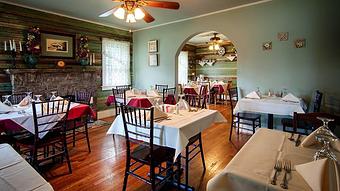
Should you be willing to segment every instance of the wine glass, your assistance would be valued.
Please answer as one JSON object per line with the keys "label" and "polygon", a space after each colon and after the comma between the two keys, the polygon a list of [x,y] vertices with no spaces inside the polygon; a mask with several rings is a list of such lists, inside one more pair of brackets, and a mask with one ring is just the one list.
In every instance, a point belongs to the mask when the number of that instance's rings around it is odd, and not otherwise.
{"label": "wine glass", "polygon": [[37,102],[41,102],[41,101],[40,97],[43,95],[35,95],[36,99],[35,101]]}
{"label": "wine glass", "polygon": [[52,91],[51,93],[52,95],[50,99],[50,101],[54,101],[57,97],[56,98],[57,91]]}
{"label": "wine glass", "polygon": [[27,97],[29,101],[30,104],[32,101],[32,92],[28,92],[30,91],[26,92],[25,92]]}
{"label": "wine glass", "polygon": [[315,137],[317,141],[321,143],[322,144],[322,148],[316,152],[314,156],[314,160],[318,160],[323,158],[327,158],[337,161],[336,156],[330,149],[330,143],[337,140],[338,139],[331,131],[328,126],[328,123],[332,121],[334,121],[334,119],[325,118],[321,117],[317,117],[317,119],[321,120],[323,123],[323,125],[317,129]]}
{"label": "wine glass", "polygon": [[4,95],[3,97],[5,100],[3,103],[8,106],[11,107],[12,105],[12,104],[9,99],[9,97],[12,95]]}

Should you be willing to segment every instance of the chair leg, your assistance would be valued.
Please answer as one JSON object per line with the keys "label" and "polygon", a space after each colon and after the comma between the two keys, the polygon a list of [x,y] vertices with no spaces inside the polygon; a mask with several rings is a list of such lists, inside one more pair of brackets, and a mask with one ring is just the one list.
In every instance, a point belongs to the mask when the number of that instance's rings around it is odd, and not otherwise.
{"label": "chair leg", "polygon": [[125,191],[127,186],[128,176],[129,176],[128,172],[130,168],[130,159],[127,159],[126,162],[125,177],[124,175],[123,189],[121,190]]}
{"label": "chair leg", "polygon": [[179,156],[177,158],[177,167],[178,165],[177,170],[177,189],[180,190],[181,176],[181,159],[182,157],[180,153]]}
{"label": "chair leg", "polygon": [[203,167],[203,171],[204,173],[206,169],[205,162],[203,149],[202,140],[201,134],[200,132],[199,139],[199,144],[201,156]]}
{"label": "chair leg", "polygon": [[88,125],[86,121],[85,123],[85,132],[87,141],[88,151],[91,152],[90,142],[89,138],[88,129]]}
{"label": "chair leg", "polygon": [[237,133],[239,136],[240,130],[240,118],[238,116],[237,121]]}
{"label": "chair leg", "polygon": [[119,115],[118,114],[118,110],[117,103],[115,103],[115,116]]}
{"label": "chair leg", "polygon": [[185,163],[185,190],[188,190],[188,186],[189,172],[189,146],[187,145],[185,150],[186,154],[185,161],[186,165]]}
{"label": "chair leg", "polygon": [[255,134],[256,124],[255,126],[255,121],[252,121],[253,130],[253,134]]}
{"label": "chair leg", "polygon": [[75,132],[76,124],[76,120],[73,120],[73,147],[75,147]]}
{"label": "chair leg", "polygon": [[156,190],[156,184],[155,179],[156,181],[155,172],[155,168],[152,164],[150,167],[150,171],[151,185],[151,190],[154,191]]}
{"label": "chair leg", "polygon": [[64,150],[66,159],[68,164],[69,172],[71,175],[72,173],[71,162],[69,157],[68,150],[67,146],[66,137],[64,137]]}
{"label": "chair leg", "polygon": [[231,141],[233,128],[234,126],[234,120],[233,122],[234,119],[232,115],[231,121],[230,130],[229,141]]}

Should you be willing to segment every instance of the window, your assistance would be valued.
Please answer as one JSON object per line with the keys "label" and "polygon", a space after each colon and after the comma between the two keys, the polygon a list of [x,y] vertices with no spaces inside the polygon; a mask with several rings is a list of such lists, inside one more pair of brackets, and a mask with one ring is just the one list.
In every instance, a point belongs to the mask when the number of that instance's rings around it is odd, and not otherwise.
{"label": "window", "polygon": [[109,90],[115,86],[122,85],[128,85],[131,83],[130,66],[130,42],[112,40],[112,39],[103,38],[102,41],[102,90]]}
{"label": "window", "polygon": [[181,51],[178,58],[178,83],[183,85],[188,83],[188,52],[186,51]]}

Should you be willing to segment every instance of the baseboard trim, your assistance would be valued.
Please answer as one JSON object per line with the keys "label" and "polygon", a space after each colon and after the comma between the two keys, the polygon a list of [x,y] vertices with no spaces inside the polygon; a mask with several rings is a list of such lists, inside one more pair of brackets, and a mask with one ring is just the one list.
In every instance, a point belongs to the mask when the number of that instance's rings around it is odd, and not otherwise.
{"label": "baseboard trim", "polygon": [[114,109],[109,109],[101,111],[98,111],[98,119],[101,119],[109,117],[113,117],[115,113],[115,109],[113,108]]}

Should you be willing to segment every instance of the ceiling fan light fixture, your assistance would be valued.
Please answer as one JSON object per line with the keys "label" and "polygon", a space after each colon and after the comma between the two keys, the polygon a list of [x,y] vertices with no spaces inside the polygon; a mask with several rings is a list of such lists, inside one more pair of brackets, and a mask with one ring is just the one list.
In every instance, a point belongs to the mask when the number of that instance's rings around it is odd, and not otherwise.
{"label": "ceiling fan light fixture", "polygon": [[121,7],[119,8],[114,12],[114,16],[118,18],[123,20],[125,17],[125,9]]}
{"label": "ceiling fan light fixture", "polygon": [[134,14],[130,13],[127,15],[127,17],[126,22],[131,23],[135,23],[136,21]]}
{"label": "ceiling fan light fixture", "polygon": [[211,44],[209,47],[209,50],[213,50],[214,48],[213,44],[212,46]]}
{"label": "ceiling fan light fixture", "polygon": [[220,47],[219,44],[215,44],[214,46],[214,50],[219,50]]}
{"label": "ceiling fan light fixture", "polygon": [[139,8],[136,8],[134,11],[134,13],[135,19],[140,20],[144,18],[145,16],[144,12]]}

